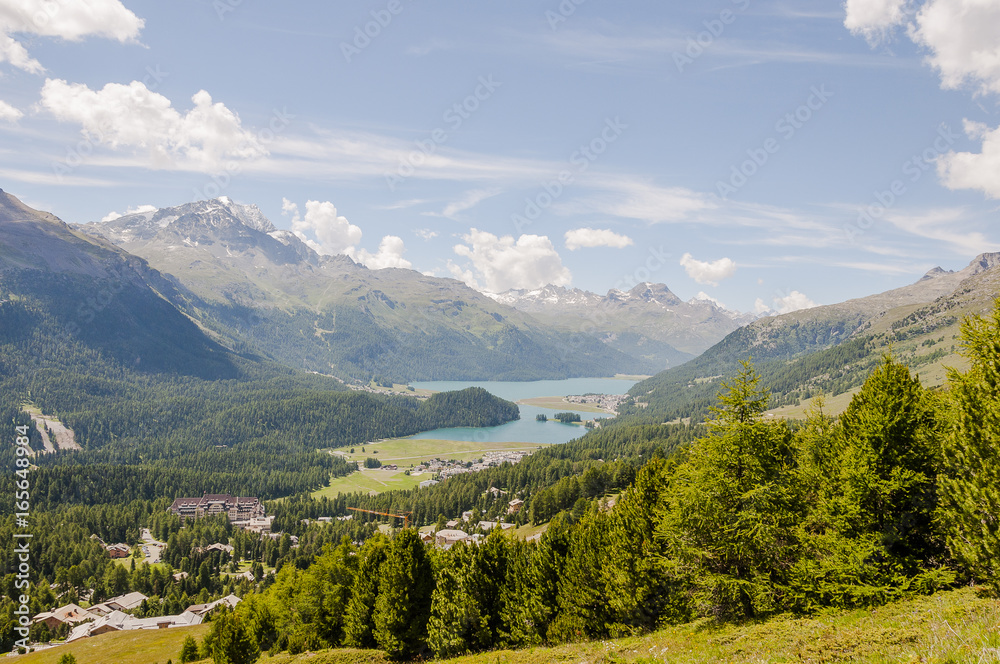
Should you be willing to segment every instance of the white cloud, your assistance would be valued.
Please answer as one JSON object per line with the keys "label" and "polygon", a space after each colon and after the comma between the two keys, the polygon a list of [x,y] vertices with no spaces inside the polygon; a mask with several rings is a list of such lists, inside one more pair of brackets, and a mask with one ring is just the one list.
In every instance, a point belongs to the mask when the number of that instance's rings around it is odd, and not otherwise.
{"label": "white cloud", "polygon": [[0,101],[0,121],[15,123],[23,116],[23,112],[7,103],[1,100]]}
{"label": "white cloud", "polygon": [[630,237],[615,233],[611,230],[605,229],[580,228],[565,232],[566,248],[572,251],[585,247],[590,248],[599,247],[623,248],[634,244]]}
{"label": "white cloud", "polygon": [[641,220],[651,224],[683,221],[689,218],[691,214],[712,208],[713,204],[707,196],[681,187],[663,187],[635,181],[630,178],[603,178],[596,184],[610,191],[608,195],[585,203],[583,209],[621,217]]}
{"label": "white cloud", "polygon": [[9,62],[15,67],[33,73],[40,73],[45,70],[38,61],[30,57],[23,45],[9,35],[17,33],[59,38],[71,41],[78,41],[85,37],[96,36],[116,40],[123,43],[136,40],[145,22],[122,5],[119,0],[4,0],[0,5],[0,62]]}
{"label": "white cloud", "polygon": [[[812,308],[820,306],[804,294],[794,289],[786,296],[774,298],[773,303],[778,314],[785,314],[800,310]],[[763,304],[758,298],[758,303]]]}
{"label": "white cloud", "polygon": [[910,38],[930,51],[928,62],[940,73],[943,87],[955,90],[968,82],[979,84],[981,93],[991,92],[1000,93],[1000,16],[1000,3],[995,0],[932,0],[923,5],[917,15],[915,24],[909,27]]}
{"label": "white cloud", "polygon": [[459,213],[473,208],[483,201],[493,197],[501,193],[501,189],[481,189],[467,192],[463,198],[457,201],[448,204],[441,213],[444,217],[452,219]]}
{"label": "white cloud", "polygon": [[465,243],[454,246],[455,253],[470,260],[471,266],[468,270],[450,262],[448,267],[452,274],[474,288],[492,293],[498,293],[513,289],[533,289],[548,285],[569,286],[572,278],[570,271],[562,265],[561,258],[547,236],[522,235],[515,241],[512,236],[500,237],[474,228],[462,238]]}
{"label": "white cloud", "polygon": [[886,36],[891,30],[905,21],[907,0],[847,0],[844,6],[846,13],[844,24],[852,33],[864,36],[869,42],[874,43]]}
{"label": "white cloud", "polygon": [[961,152],[950,152],[939,157],[937,161],[937,170],[943,184],[950,189],[968,189],[979,190],[993,198],[1000,198],[1000,127],[992,129],[983,124],[965,121],[965,130],[969,138],[982,139],[982,149],[981,153]]}
{"label": "white cloud", "polygon": [[[910,40],[929,51],[925,61],[937,70],[944,88],[957,89],[970,84],[976,86],[978,94],[1000,93],[1000,3],[996,0],[929,0],[922,5],[913,17],[907,16],[908,0],[848,0],[846,25],[854,32],[864,34],[871,41],[873,35],[905,23]],[[979,138],[983,140],[982,153],[947,153],[938,160],[938,174],[947,188],[980,190],[990,197],[1000,198],[1000,127],[991,130],[984,125],[966,121],[966,132],[973,138]]]}
{"label": "white cloud", "polygon": [[323,202],[312,200],[306,202],[306,212],[304,216],[300,216],[298,205],[283,197],[282,206],[283,215],[292,215],[291,223],[293,232],[317,252],[323,255],[352,254],[363,236],[360,228],[352,224],[343,216],[339,215],[335,206],[329,201]]}
{"label": "white cloud", "polygon": [[760,298],[756,298],[754,308],[755,313],[759,314],[763,314],[772,313],[773,309],[768,305],[766,304],[764,300]]}
{"label": "white cloud", "polygon": [[377,253],[373,254],[364,249],[354,250],[348,250],[348,255],[353,259],[371,269],[375,270],[389,268],[398,268],[409,269],[413,266],[411,262],[403,258],[405,248],[403,240],[397,236],[387,235],[382,239]]}
{"label": "white cloud", "polygon": [[732,260],[726,257],[710,262],[695,260],[690,253],[685,253],[680,260],[680,265],[684,267],[687,274],[698,283],[717,286],[720,281],[730,277],[735,273],[736,265]]}
{"label": "white cloud", "polygon": [[701,301],[710,302],[720,308],[725,309],[727,308],[722,302],[715,298],[709,295],[703,291],[701,291],[695,295],[693,299],[696,301]]}
{"label": "white cloud", "polygon": [[917,214],[908,214],[901,212],[893,212],[886,215],[885,219],[894,226],[913,235],[935,241],[939,246],[948,246],[956,253],[963,256],[971,257],[987,251],[994,251],[1000,248],[981,232],[962,228],[968,224],[968,215],[963,208],[937,208]]}
{"label": "white cloud", "polygon": [[156,212],[158,208],[152,205],[140,205],[134,208],[128,207],[124,215],[113,211],[109,213],[100,220],[103,222],[108,222],[128,215],[135,214]]}
{"label": "white cloud", "polygon": [[438,236],[439,233],[430,229],[416,229],[414,232],[417,236],[425,240],[430,240]]}
{"label": "white cloud", "polygon": [[192,97],[194,107],[183,115],[173,107],[169,99],[148,89],[144,83],[135,80],[128,85],[109,83],[96,92],[83,84],[71,84],[59,79],[47,79],[43,87],[40,105],[49,111],[60,121],[78,123],[88,138],[116,149],[131,147],[148,152],[151,166],[155,168],[179,167],[210,172],[218,170],[225,160],[264,157],[268,152],[252,133],[243,129],[239,117],[222,103],[214,103],[208,92],[201,90]]}

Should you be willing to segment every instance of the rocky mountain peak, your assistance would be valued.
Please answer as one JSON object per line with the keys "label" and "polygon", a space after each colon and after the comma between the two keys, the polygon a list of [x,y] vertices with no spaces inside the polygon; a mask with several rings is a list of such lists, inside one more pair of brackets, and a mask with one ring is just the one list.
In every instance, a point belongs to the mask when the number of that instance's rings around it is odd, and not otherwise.
{"label": "rocky mountain peak", "polygon": [[974,259],[966,269],[971,273],[969,276],[975,275],[997,266],[1000,265],[1000,252],[987,252],[979,255]]}

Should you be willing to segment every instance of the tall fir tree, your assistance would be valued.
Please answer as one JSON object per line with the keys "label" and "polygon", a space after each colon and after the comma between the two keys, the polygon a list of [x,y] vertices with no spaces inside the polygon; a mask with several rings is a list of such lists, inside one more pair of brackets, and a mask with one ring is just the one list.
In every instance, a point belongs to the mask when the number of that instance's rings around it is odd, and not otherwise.
{"label": "tall fir tree", "polygon": [[991,585],[994,593],[1000,594],[1000,449],[1000,299],[996,299],[990,317],[973,317],[964,321],[962,327],[962,345],[970,366],[967,372],[950,371],[952,414],[949,431],[943,446],[943,470],[941,480],[942,501],[939,518],[946,535],[948,547],[965,565],[974,577]]}
{"label": "tall fir tree", "polygon": [[379,573],[379,590],[373,614],[374,634],[377,645],[393,659],[410,658],[425,650],[427,635],[427,627],[434,584],[433,571],[430,558],[416,530],[404,529],[395,536],[388,549],[388,555]]}
{"label": "tall fir tree", "polygon": [[373,631],[373,615],[380,588],[379,584],[381,568],[387,558],[389,543],[388,539],[379,532],[364,543],[359,553],[361,559],[344,619],[344,645],[362,649],[371,649],[377,646]]}

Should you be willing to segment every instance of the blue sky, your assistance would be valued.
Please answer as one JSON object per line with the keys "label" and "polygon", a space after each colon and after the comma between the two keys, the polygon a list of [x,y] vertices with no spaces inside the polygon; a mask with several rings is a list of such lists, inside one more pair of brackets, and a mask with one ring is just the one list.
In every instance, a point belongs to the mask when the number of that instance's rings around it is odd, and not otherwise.
{"label": "blue sky", "polygon": [[165,207],[222,195],[259,206],[278,227],[294,229],[325,253],[346,253],[371,267],[398,266],[459,278],[486,292],[554,283],[599,292],[645,280],[665,283],[684,299],[703,293],[736,310],[787,309],[861,296],[912,282],[934,265],[958,270],[979,252],[1000,249],[997,224],[1000,189],[1000,0],[851,0],[847,2],[735,0],[695,3],[508,0],[491,2],[384,0],[345,3],[242,0],[0,0],[0,187],[70,222],[87,222],[147,206]]}

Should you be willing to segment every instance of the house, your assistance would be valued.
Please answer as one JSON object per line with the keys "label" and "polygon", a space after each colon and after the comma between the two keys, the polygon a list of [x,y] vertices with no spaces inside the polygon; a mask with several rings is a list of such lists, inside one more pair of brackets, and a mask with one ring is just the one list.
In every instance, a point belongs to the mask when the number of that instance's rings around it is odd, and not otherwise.
{"label": "house", "polygon": [[116,611],[129,611],[138,608],[144,600],[149,599],[145,595],[139,592],[134,592],[110,599],[100,604],[90,607],[89,611],[100,616],[106,616]]}
{"label": "house", "polygon": [[478,525],[484,530],[491,530],[499,527],[503,530],[513,529],[516,526],[513,524],[502,523],[490,521],[480,521]]}
{"label": "house", "polygon": [[426,544],[434,542],[435,538],[433,534],[429,532],[421,532],[420,537],[421,541]]}
{"label": "house", "polygon": [[507,514],[512,515],[518,513],[522,508],[524,504],[524,501],[520,499],[513,499],[508,504],[508,509]]}
{"label": "house", "polygon": [[194,553],[211,553],[217,551],[231,554],[235,551],[233,546],[219,543],[214,543],[203,548],[201,546],[194,549]]}
{"label": "house", "polygon": [[106,547],[107,552],[112,559],[116,559],[127,558],[131,553],[131,548],[126,544],[122,543],[118,543]]}
{"label": "house", "polygon": [[419,483],[419,488],[421,489],[428,488],[435,485],[439,484],[439,481],[431,479],[425,480]]}
{"label": "house", "polygon": [[398,468],[396,464],[388,464],[380,466],[381,470],[395,471],[399,469]]}
{"label": "house", "polygon": [[233,525],[238,525],[245,530],[249,532],[260,533],[266,533],[270,532],[275,516],[268,516],[254,517],[245,522]]}
{"label": "house", "polygon": [[170,512],[184,518],[197,518],[226,514],[230,522],[247,521],[256,517],[261,517],[265,515],[264,508],[257,497],[246,497],[232,496],[228,494],[210,494],[206,493],[200,498],[179,498],[175,499],[169,509]]}
{"label": "house", "polygon": [[507,493],[506,491],[498,489],[499,488],[494,487],[490,487],[489,492],[490,493],[495,497],[499,497],[501,495],[506,495]]}
{"label": "house", "polygon": [[190,613],[199,616],[204,616],[221,606],[226,606],[233,609],[242,600],[234,595],[230,595],[210,603],[189,606],[184,613]]}
{"label": "house", "polygon": [[32,622],[36,623],[43,622],[51,631],[64,624],[74,625],[84,621],[91,620],[98,617],[98,616],[85,609],[75,604],[69,604],[51,611],[37,614]]}
{"label": "house", "polygon": [[139,618],[126,614],[121,611],[116,610],[99,618],[93,622],[77,625],[71,632],[66,641],[68,643],[81,639],[118,631],[163,629],[196,625],[202,623],[202,616],[189,612],[185,612],[179,615],[147,618]]}
{"label": "house", "polygon": [[172,577],[175,581],[180,582],[189,577],[189,573],[182,571],[172,574]]}
{"label": "house", "polygon": [[437,531],[435,538],[436,544],[445,548],[449,548],[456,543],[464,541],[468,539],[468,534],[461,530],[449,529]]}
{"label": "house", "polygon": [[473,515],[473,510],[469,510],[462,513],[462,520],[467,522],[471,520]]}

